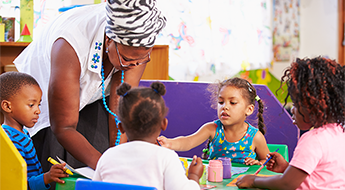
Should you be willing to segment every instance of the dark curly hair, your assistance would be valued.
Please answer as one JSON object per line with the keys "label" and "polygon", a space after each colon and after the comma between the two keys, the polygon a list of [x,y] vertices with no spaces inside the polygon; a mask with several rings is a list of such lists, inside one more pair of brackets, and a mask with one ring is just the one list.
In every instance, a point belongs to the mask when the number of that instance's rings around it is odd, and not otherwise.
{"label": "dark curly hair", "polygon": [[[219,93],[221,89],[225,86],[232,86],[236,88],[241,89],[243,98],[247,100],[248,104],[253,104],[255,107],[255,104],[257,93],[255,88],[246,80],[241,78],[235,77],[234,78],[228,79],[218,83],[209,85],[210,86],[206,89],[211,93],[211,107],[215,109],[217,109],[217,105]],[[257,102],[258,102],[258,111],[257,115],[258,121],[258,127],[259,131],[263,134],[265,134],[265,126],[263,116],[264,106],[263,102],[260,98]],[[210,141],[208,140],[206,147],[208,147],[203,151],[202,158],[207,160],[208,156],[208,152]]]}
{"label": "dark curly hair", "polygon": [[165,86],[160,82],[154,82],[151,84],[151,88],[145,87],[140,87],[131,89],[131,87],[129,84],[125,83],[118,87],[117,94],[121,96],[119,101],[118,110],[118,116],[125,129],[127,133],[131,133],[135,138],[140,139],[149,135],[155,132],[161,128],[155,127],[166,117],[168,110],[162,97],[166,92]]}
{"label": "dark curly hair", "polygon": [[285,99],[285,104],[286,106],[289,95],[297,108],[304,108],[309,113],[310,123],[314,128],[320,127],[328,123],[337,123],[344,127],[345,121],[345,67],[339,64],[334,60],[328,59],[320,56],[312,59],[308,58],[302,59],[297,58],[285,72],[281,79],[280,90],[285,83],[288,88],[288,94]]}
{"label": "dark curly hair", "polygon": [[16,95],[21,88],[26,85],[35,85],[39,86],[38,82],[30,75],[25,73],[15,72],[11,71],[13,72],[7,72],[0,75],[0,101],[7,100],[8,100],[15,95]]}

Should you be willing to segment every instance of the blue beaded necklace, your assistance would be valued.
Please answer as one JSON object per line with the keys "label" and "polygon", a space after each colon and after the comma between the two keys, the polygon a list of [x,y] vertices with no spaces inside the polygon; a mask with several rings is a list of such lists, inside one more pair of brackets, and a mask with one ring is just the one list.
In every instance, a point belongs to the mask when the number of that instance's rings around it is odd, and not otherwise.
{"label": "blue beaded necklace", "polygon": [[[114,116],[115,120],[116,126],[118,130],[117,133],[117,137],[115,142],[115,146],[119,145],[121,136],[120,137],[121,133],[119,129],[118,129],[118,125],[120,122],[117,115],[111,111],[108,107],[106,103],[105,96],[105,88],[104,75],[103,62],[102,65],[101,73],[102,79],[102,91],[103,103],[105,108],[110,114]],[[121,85],[124,81],[124,72],[122,69],[121,80]]]}

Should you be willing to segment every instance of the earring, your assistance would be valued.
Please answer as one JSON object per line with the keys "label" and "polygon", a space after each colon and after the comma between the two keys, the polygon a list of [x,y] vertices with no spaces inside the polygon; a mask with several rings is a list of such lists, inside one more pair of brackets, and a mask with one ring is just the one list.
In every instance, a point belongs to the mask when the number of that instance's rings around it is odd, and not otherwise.
{"label": "earring", "polygon": [[108,51],[108,47],[107,46],[105,53],[106,53],[110,52]]}

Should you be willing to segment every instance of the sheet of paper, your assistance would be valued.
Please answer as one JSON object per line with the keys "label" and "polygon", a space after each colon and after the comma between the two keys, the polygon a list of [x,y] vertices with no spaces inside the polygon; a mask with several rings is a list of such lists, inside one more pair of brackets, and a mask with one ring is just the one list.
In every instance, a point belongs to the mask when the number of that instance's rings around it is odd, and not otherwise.
{"label": "sheet of paper", "polygon": [[231,167],[231,174],[234,175],[246,172],[249,168],[250,167]]}
{"label": "sheet of paper", "polygon": [[78,174],[82,175],[90,179],[92,179],[92,178],[94,174],[95,170],[91,169],[93,168],[87,167],[81,167],[83,168],[79,168],[75,170]]}
{"label": "sheet of paper", "polygon": [[69,169],[72,173],[76,173],[90,179],[92,179],[94,172],[94,170],[93,169],[89,167],[85,167],[76,169],[73,168],[69,165],[63,160],[61,159],[57,156],[56,156],[60,163],[66,163],[66,166],[65,167]]}
{"label": "sheet of paper", "polygon": [[[236,183],[239,178],[245,175],[239,175],[239,176],[226,185],[227,186],[236,186]],[[269,177],[274,175],[267,175],[259,174],[257,176]]]}

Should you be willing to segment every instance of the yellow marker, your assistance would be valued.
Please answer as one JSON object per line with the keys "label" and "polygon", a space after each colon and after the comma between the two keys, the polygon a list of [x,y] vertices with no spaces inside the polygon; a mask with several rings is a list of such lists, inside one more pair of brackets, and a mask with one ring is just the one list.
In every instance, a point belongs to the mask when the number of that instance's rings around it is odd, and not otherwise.
{"label": "yellow marker", "polygon": [[[49,157],[48,160],[48,161],[54,165],[57,164],[61,164],[59,163],[55,160],[53,158]],[[69,169],[65,168],[64,171],[68,174],[73,175],[73,174]]]}

